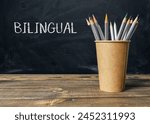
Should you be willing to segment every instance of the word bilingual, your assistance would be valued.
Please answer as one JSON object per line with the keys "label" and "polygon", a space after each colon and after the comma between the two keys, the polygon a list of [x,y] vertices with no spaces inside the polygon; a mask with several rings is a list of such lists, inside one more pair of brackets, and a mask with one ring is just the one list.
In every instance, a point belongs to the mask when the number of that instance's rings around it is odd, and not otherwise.
{"label": "word bilingual", "polygon": [[62,34],[66,34],[66,33],[70,34],[74,34],[78,33],[74,30],[74,24],[73,22],[59,23],[49,22],[51,23],[43,22],[45,23],[35,22],[36,23],[25,22],[19,23],[21,22],[14,22],[14,32],[17,34],[43,34],[47,33],[54,34],[52,33]]}

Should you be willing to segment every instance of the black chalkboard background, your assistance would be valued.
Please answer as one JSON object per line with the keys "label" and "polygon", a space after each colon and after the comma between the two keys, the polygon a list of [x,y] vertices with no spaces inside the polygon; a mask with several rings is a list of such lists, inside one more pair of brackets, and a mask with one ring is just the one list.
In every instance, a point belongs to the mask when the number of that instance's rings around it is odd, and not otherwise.
{"label": "black chalkboard background", "polygon": [[[97,69],[96,54],[95,49],[94,38],[89,27],[88,28],[85,22],[85,18],[89,16],[94,13],[97,17],[102,26],[105,13],[108,13],[109,17],[112,21],[116,20],[119,24],[126,13],[135,17],[138,13],[140,16],[140,24],[137,31],[132,39],[130,50],[128,68],[128,73],[150,73],[150,9],[150,0],[84,0],[1,0],[0,3],[0,73],[97,73]],[[13,21],[26,22],[24,21],[33,22],[66,22],[74,22],[75,29],[78,33],[73,35],[73,34],[60,35],[54,34],[28,34],[24,35],[20,34],[18,35],[14,33],[13,28]]]}

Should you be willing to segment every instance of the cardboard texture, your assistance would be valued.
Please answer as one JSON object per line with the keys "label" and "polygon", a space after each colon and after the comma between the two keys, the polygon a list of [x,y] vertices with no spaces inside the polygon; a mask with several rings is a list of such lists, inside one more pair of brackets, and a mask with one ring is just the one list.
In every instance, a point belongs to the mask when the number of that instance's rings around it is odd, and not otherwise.
{"label": "cardboard texture", "polygon": [[101,91],[112,92],[120,92],[124,90],[125,86],[125,82],[127,67],[128,56],[129,46],[130,41],[115,41],[97,40],[96,43],[97,58],[99,74],[99,83],[100,89]]}

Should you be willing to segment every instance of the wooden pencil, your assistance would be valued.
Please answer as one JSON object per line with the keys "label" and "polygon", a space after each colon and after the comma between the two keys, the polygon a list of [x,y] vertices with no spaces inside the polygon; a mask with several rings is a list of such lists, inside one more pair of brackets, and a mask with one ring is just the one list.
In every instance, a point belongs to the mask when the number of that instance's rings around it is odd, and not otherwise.
{"label": "wooden pencil", "polygon": [[125,26],[126,25],[127,15],[128,14],[126,14],[122,21],[118,34],[117,40],[120,40],[122,34]]}
{"label": "wooden pencil", "polygon": [[138,22],[138,15],[133,22],[127,34],[126,39],[127,40],[128,40],[132,37],[133,33],[133,31],[137,30],[134,28],[137,28]]}
{"label": "wooden pencil", "polygon": [[129,36],[130,37],[125,38],[128,40],[132,40],[131,39],[138,26],[139,22],[137,20],[135,26],[133,30]]}
{"label": "wooden pencil", "polygon": [[123,34],[122,32],[121,40],[123,40],[126,33],[130,27],[130,20],[131,22],[130,18],[129,18],[124,29]]}
{"label": "wooden pencil", "polygon": [[92,18],[89,18],[90,26],[91,24],[91,29],[94,35],[95,39],[96,40],[100,40],[100,38],[96,28],[94,24],[94,20],[93,22]]}
{"label": "wooden pencil", "polygon": [[130,19],[130,21],[128,29],[127,29],[125,34],[123,38],[123,40],[126,40],[127,35],[130,28],[133,22],[133,19]]}
{"label": "wooden pencil", "polygon": [[93,15],[93,20],[96,27],[99,33],[101,40],[104,40],[105,38],[101,28],[97,21],[96,17]]}
{"label": "wooden pencil", "polygon": [[108,40],[109,38],[109,28],[108,19],[108,15],[106,13],[105,18],[105,40]]}

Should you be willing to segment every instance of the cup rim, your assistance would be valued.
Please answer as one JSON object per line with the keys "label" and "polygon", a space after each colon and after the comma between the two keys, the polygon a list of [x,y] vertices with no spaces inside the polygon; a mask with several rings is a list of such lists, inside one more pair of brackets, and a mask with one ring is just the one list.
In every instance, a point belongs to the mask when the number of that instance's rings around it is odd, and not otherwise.
{"label": "cup rim", "polygon": [[114,41],[110,40],[95,40],[96,43],[123,43],[121,42],[126,43],[130,43],[132,41],[128,40],[112,40]]}

